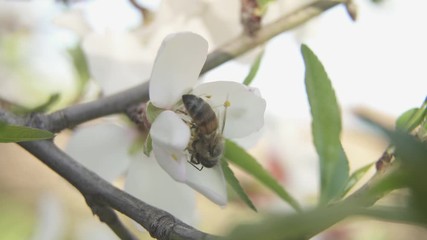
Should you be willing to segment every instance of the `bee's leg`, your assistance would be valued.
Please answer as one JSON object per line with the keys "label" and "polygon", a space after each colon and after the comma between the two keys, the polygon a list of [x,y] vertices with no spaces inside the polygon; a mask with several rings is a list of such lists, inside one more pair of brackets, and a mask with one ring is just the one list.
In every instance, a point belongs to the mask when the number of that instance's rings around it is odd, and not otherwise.
{"label": "bee's leg", "polygon": [[200,171],[202,171],[203,167],[204,168],[202,164],[200,168],[198,168],[198,166],[196,164],[190,161],[188,161],[193,167]]}
{"label": "bee's leg", "polygon": [[200,164],[200,161],[197,160],[194,156],[195,155],[192,155],[190,161],[188,161],[193,167],[200,171],[203,169],[203,165],[202,164],[200,168],[199,169],[197,165]]}

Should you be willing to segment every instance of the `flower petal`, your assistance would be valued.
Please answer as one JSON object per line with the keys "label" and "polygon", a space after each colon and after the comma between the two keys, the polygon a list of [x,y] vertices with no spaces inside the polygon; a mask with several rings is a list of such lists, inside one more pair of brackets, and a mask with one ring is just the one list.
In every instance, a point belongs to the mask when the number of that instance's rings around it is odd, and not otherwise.
{"label": "flower petal", "polygon": [[160,166],[173,177],[176,181],[185,181],[186,177],[185,174],[186,156],[184,151],[188,144],[191,134],[189,128],[178,115],[171,111],[167,110],[160,113],[153,123],[150,132],[152,140],[154,154]]}
{"label": "flower petal", "polygon": [[129,150],[133,140],[133,132],[129,129],[117,125],[112,123],[102,123],[78,128],[71,137],[66,148],[66,152],[76,160],[108,181],[113,181],[126,170],[130,161]]}
{"label": "flower petal", "polygon": [[66,223],[66,213],[61,201],[57,195],[52,192],[46,192],[41,195],[38,201],[38,211],[36,225],[35,230],[32,235],[30,239],[33,240],[47,240],[64,239],[65,235]]}
{"label": "flower petal", "polygon": [[134,159],[131,163],[129,169],[126,179],[125,190],[145,202],[168,212],[188,224],[194,224],[195,220],[195,195],[194,191],[184,184],[175,181],[158,165],[153,157],[148,158],[144,156],[143,158]]}
{"label": "flower petal", "polygon": [[83,11],[80,9],[73,9],[68,11],[67,11],[57,16],[53,19],[53,22],[60,27],[62,27],[68,29],[72,31],[81,37],[83,37],[91,31],[91,28],[89,24],[85,19]]}
{"label": "flower petal", "polygon": [[186,179],[186,157],[182,151],[174,151],[169,149],[165,149],[165,147],[157,145],[153,142],[153,152],[156,159],[159,165],[175,180],[179,182],[184,182]]}
{"label": "flower petal", "polygon": [[139,84],[149,76],[149,58],[136,37],[129,33],[113,33],[109,32],[104,34],[89,34],[84,40],[82,46],[88,61],[91,77],[95,79],[101,86],[106,95],[110,95]]}
{"label": "flower petal", "polygon": [[215,203],[221,206],[225,206],[227,203],[227,194],[226,183],[224,175],[221,168],[220,164],[218,164],[212,168],[204,168],[200,171],[191,165],[186,163],[187,171],[187,178],[186,183],[191,187],[202,194]]}
{"label": "flower petal", "polygon": [[206,60],[208,47],[206,40],[199,35],[189,32],[183,32],[170,35],[164,40],[158,52],[153,68],[150,81],[150,98],[154,105],[160,108],[170,108],[179,100],[184,93],[188,92],[196,83],[201,70]]}
{"label": "flower petal", "polygon": [[[258,95],[254,90],[249,88],[242,84],[234,82],[224,81],[206,83],[196,86],[192,93],[199,96],[209,96],[208,102],[209,102],[219,117],[220,122],[221,122],[225,113],[226,113],[225,125],[223,135],[228,138],[239,138],[247,136],[252,133],[260,130],[264,123],[264,114],[266,106],[265,100]],[[225,110],[224,104],[227,100],[231,105]]]}

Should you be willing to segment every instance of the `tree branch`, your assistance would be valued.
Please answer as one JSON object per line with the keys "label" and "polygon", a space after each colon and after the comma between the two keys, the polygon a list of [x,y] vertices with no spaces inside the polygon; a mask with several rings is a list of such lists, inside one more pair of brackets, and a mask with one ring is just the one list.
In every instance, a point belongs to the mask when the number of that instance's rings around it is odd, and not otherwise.
{"label": "tree branch", "polygon": [[[304,6],[289,14],[280,18],[276,21],[262,27],[253,38],[244,33],[233,39],[208,55],[207,60],[201,72],[203,74],[224,63],[247,52],[257,46],[264,43],[275,36],[283,32],[291,29],[317,16],[340,3],[337,1],[330,1],[320,0]],[[144,102],[149,99],[148,88],[148,81],[145,82],[131,89],[87,103],[75,105],[53,113],[47,116],[37,116],[42,119],[38,122],[44,122],[42,128],[54,132],[58,132],[66,128],[74,126],[87,121],[111,114],[121,113],[125,111],[127,107],[140,102]]]}
{"label": "tree branch", "polygon": [[128,230],[123,224],[118,217],[114,210],[107,206],[102,206],[101,204],[90,202],[90,201],[87,196],[86,201],[88,205],[92,209],[93,213],[94,214],[98,216],[101,222],[103,222],[108,225],[119,238],[123,240],[137,240],[137,237]]}
{"label": "tree branch", "polygon": [[281,33],[292,29],[295,27],[300,25],[341,3],[337,1],[330,1],[320,0],[301,7],[293,12],[280,18],[274,22],[264,26],[252,37],[244,33],[220,47],[216,50],[209,54],[206,62],[202,70],[202,74],[230,60],[243,54],[257,46],[262,44]]}
{"label": "tree branch", "polygon": [[[113,209],[117,210],[140,224],[150,232],[151,236],[160,239],[214,239],[214,236],[201,232],[187,225],[168,213],[147,204],[127,193],[113,186],[75,161],[56,146],[52,141],[42,140],[43,141],[23,142],[18,144],[25,149],[69,182],[81,192],[94,213],[98,215],[101,221],[106,222],[121,239],[134,239],[131,233],[119,222]],[[90,102],[72,106],[48,115],[40,114],[35,114],[26,118],[22,118],[0,111],[0,119],[14,124],[30,126],[57,132],[69,127],[75,126],[84,122],[104,116],[123,112],[132,105],[148,100],[148,81],[133,88],[114,95]],[[243,34],[209,54],[203,69],[202,74],[236,57],[265,42],[280,33],[303,23],[340,3],[336,1],[328,1],[320,0],[305,6],[290,14],[281,18],[275,22],[265,26],[259,31],[255,37],[249,37]]]}
{"label": "tree branch", "polygon": [[[154,207],[115,187],[75,161],[56,146],[52,141],[46,140],[41,141],[25,142],[18,143],[20,145],[69,182],[83,194],[92,210],[96,214],[103,220],[114,224],[113,230],[117,233],[122,231],[113,218],[110,207],[119,211],[139,223],[154,237],[160,239],[212,239],[215,237],[201,232],[182,222],[167,212]],[[124,236],[123,234],[122,239],[132,239]]]}

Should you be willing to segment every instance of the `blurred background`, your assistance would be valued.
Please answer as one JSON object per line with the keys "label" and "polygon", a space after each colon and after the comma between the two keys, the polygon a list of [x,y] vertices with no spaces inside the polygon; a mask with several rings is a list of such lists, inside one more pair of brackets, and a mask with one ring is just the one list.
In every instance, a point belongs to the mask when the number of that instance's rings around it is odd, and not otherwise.
{"label": "blurred background", "polygon": [[[261,64],[252,86],[258,88],[267,102],[265,125],[255,141],[248,145],[250,152],[306,207],[316,203],[318,187],[317,158],[311,142],[310,114],[304,86],[304,68],[300,50],[301,42],[310,46],[324,64],[335,90],[343,115],[343,145],[349,157],[351,171],[378,160],[388,143],[354,116],[355,111],[367,113],[391,127],[399,114],[410,108],[419,106],[427,95],[427,74],[425,70],[427,50],[426,14],[427,2],[420,0],[385,0],[381,1],[357,0],[357,20],[353,22],[343,6],[337,6],[292,31],[280,34],[266,44],[203,75],[202,81],[224,80],[242,82],[261,48],[265,49]],[[16,1],[1,0],[0,5],[0,106],[19,112],[27,112],[40,107],[49,112],[80,102],[93,100],[100,96],[108,95],[141,83],[149,78],[153,60],[163,38],[170,33],[190,30],[207,38],[210,52],[239,35],[243,30],[240,18],[242,0],[71,0],[55,1],[48,0]],[[30,239],[34,240],[65,239],[118,239],[115,235],[92,215],[83,198],[71,185],[15,144],[0,144],[0,240]],[[424,229],[402,224],[385,223],[364,218],[353,218],[343,222],[315,238],[322,239],[427,239],[427,233]],[[231,193],[230,204],[223,209],[197,194],[192,225],[203,231],[222,235],[235,224],[260,218],[258,214],[253,212]],[[251,178],[237,170],[240,180],[260,212],[291,212],[289,206]],[[278,0],[270,2],[261,23],[267,24],[311,1],[305,0]],[[65,131],[55,138],[56,143],[65,148],[72,132]],[[382,201],[405,201],[404,192],[397,192]],[[139,230],[131,221],[123,218],[141,238],[150,239],[147,233]],[[123,187],[123,178],[117,178],[114,183]],[[373,168],[366,178],[373,173]]]}

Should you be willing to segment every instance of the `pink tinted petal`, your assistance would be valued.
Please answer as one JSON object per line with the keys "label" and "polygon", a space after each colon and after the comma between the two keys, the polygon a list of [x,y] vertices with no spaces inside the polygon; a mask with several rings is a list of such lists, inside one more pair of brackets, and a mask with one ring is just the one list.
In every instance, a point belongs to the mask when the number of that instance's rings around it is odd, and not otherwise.
{"label": "pink tinted petal", "polygon": [[128,192],[147,203],[166,211],[188,224],[194,224],[195,220],[195,192],[190,188],[184,184],[175,181],[158,165],[153,157],[148,158],[144,156],[143,158],[137,158],[132,161],[126,178],[125,189]]}
{"label": "pink tinted petal", "polygon": [[112,123],[101,123],[103,124],[90,125],[79,128],[74,131],[66,147],[66,152],[76,160],[108,181],[113,181],[126,170],[130,161],[129,150],[133,140],[133,132],[129,129],[117,125]]}
{"label": "pink tinted petal", "polygon": [[[218,115],[221,125],[224,123],[224,115],[226,112],[225,126],[223,135],[228,138],[239,138],[247,136],[252,133],[260,130],[264,123],[264,114],[266,106],[265,100],[258,95],[254,89],[251,89],[240,83],[223,81],[206,83],[196,86],[192,93],[202,97],[209,97],[208,101]],[[225,108],[224,104],[227,100],[230,104],[229,108]]]}
{"label": "pink tinted petal", "polygon": [[154,154],[160,166],[173,177],[176,181],[185,181],[186,178],[185,173],[186,156],[184,155],[184,151],[187,146],[190,139],[190,129],[182,120],[178,115],[171,111],[167,110],[159,114],[153,123],[150,132],[152,140]]}
{"label": "pink tinted petal", "polygon": [[164,40],[158,52],[153,68],[150,81],[150,98],[154,105],[160,108],[170,108],[179,100],[183,94],[189,91],[196,83],[201,70],[205,62],[207,55],[208,45],[205,39],[198,35],[190,32],[183,32],[170,35]]}
{"label": "pink tinted petal", "polygon": [[209,199],[215,203],[221,206],[225,206],[227,203],[227,194],[226,183],[220,164],[217,165],[212,168],[204,168],[200,171],[191,165],[187,163],[187,177],[186,183],[191,187],[202,194]]}

